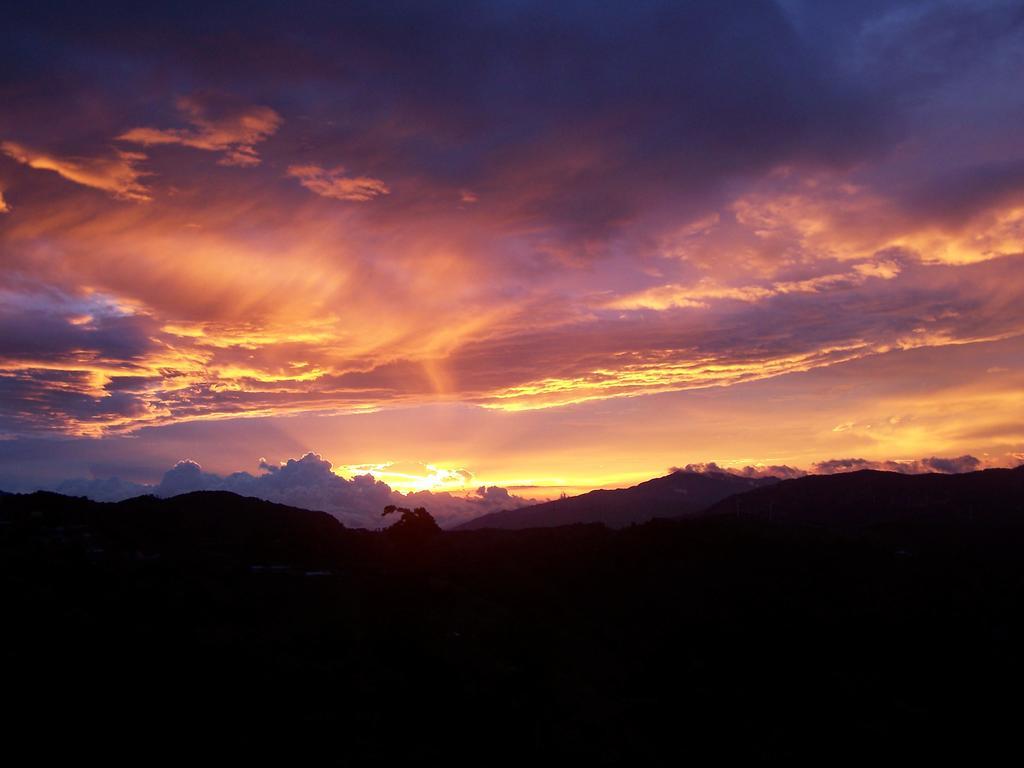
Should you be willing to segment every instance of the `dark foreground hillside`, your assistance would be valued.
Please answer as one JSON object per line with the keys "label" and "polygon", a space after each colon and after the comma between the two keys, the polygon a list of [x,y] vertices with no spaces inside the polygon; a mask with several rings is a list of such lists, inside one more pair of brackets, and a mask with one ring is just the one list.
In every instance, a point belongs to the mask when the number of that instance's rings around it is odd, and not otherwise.
{"label": "dark foreground hillside", "polygon": [[[600,765],[678,765],[690,760],[741,758],[757,763],[812,759],[824,764],[869,759],[970,758],[975,761],[1007,747],[1017,753],[1024,668],[1023,470],[993,476],[992,502],[952,515],[948,494],[916,509],[911,519],[840,529],[729,512],[698,520],[655,522],[614,532],[598,525],[517,531],[369,533],[346,530],[328,516],[218,493],[105,505],[46,494],[0,497],[0,576],[5,618],[1,656],[7,737],[101,752],[140,739],[146,756],[183,744],[199,750],[210,736],[243,750],[287,748],[292,762],[315,748],[317,759],[339,764],[503,762],[545,758]],[[820,522],[839,500],[807,483]],[[799,494],[800,480],[752,493]]]}

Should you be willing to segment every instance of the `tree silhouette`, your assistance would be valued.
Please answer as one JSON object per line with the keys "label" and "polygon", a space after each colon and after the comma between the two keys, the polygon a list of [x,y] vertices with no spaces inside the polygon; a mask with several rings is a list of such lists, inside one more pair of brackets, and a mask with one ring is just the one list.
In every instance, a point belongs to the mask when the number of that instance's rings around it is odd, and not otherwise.
{"label": "tree silhouette", "polygon": [[386,530],[395,535],[420,537],[437,533],[441,530],[434,519],[425,508],[421,507],[413,509],[388,505],[382,513],[382,517],[395,513],[400,514],[400,519]]}

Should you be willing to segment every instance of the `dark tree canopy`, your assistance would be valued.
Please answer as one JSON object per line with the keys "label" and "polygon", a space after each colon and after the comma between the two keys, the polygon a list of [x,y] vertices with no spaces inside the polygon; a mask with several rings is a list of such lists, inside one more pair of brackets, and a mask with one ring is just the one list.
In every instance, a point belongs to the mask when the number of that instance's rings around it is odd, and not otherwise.
{"label": "dark tree canopy", "polygon": [[441,530],[434,519],[425,508],[421,507],[413,509],[388,505],[382,513],[382,517],[395,513],[400,515],[399,520],[386,530],[399,535],[413,535],[417,536],[428,535],[439,532]]}

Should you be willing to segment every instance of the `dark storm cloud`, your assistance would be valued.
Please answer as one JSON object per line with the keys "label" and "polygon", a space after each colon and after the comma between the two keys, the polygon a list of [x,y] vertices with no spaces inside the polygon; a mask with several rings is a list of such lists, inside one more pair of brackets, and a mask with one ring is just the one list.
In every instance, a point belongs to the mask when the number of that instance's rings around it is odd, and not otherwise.
{"label": "dark storm cloud", "polygon": [[1012,158],[999,162],[990,162],[958,169],[928,178],[925,182],[914,185],[906,200],[906,213],[910,216],[955,226],[964,224],[974,215],[1009,201],[1024,199],[1024,159]]}
{"label": "dark storm cloud", "polygon": [[96,393],[92,375],[86,372],[62,371],[28,368],[18,372],[0,374],[0,400],[5,404],[0,416],[0,433],[50,433],[56,425],[73,423],[83,425],[95,422],[104,424],[133,422],[145,416],[149,411],[146,400],[130,393]]}
{"label": "dark storm cloud", "polygon": [[108,362],[139,360],[154,347],[151,336],[157,330],[151,318],[116,314],[110,315],[90,314],[88,304],[71,301],[61,301],[58,305],[25,307],[12,302],[0,306],[0,357],[45,362],[56,361],[72,354],[80,357],[100,358]]}
{"label": "dark storm cloud", "polygon": [[[115,134],[148,144],[171,142],[229,151],[240,145],[251,160],[252,144],[278,128],[277,111],[303,116],[282,128],[310,150],[294,157],[300,165],[327,155],[357,155],[385,177],[388,170],[430,178],[436,183],[500,191],[505,215],[556,227],[572,238],[602,235],[667,195],[687,198],[713,190],[725,178],[796,160],[828,165],[849,163],[878,148],[888,132],[869,84],[850,79],[796,32],[786,15],[769,2],[750,2],[741,9],[720,2],[558,3],[373,3],[299,3],[284,14],[278,5],[145,7],[119,4],[23,6],[10,14],[7,56],[17,57],[30,44],[58,55],[51,65],[38,53],[32,57],[37,85],[60,84],[65,69],[74,60],[78,114],[97,112]],[[132,129],[141,123],[169,122],[168,105],[174,92],[188,106],[195,83],[267,102],[258,126],[208,121],[196,108],[187,113],[192,129]],[[0,121],[0,132],[14,132],[18,109],[34,110],[40,87],[28,93],[10,84],[13,113]],[[141,89],[148,97],[115,126],[126,93]],[[107,76],[117,66],[131,71],[127,81]],[[139,120],[139,106],[152,114]]]}
{"label": "dark storm cloud", "polygon": [[[39,92],[61,92],[71,69],[74,98],[63,107],[81,119],[80,141],[106,125],[104,141],[142,124],[171,124],[174,104],[198,90],[214,90],[266,105],[267,115],[294,114],[282,128],[291,146],[289,160],[298,166],[360,157],[359,173],[376,178],[413,175],[456,190],[469,186],[485,201],[498,199],[505,219],[555,228],[563,243],[605,237],[652,208],[696,204],[730,178],[755,174],[784,163],[844,167],[885,152],[910,134],[907,111],[926,88],[936,88],[1017,38],[1024,15],[1013,2],[896,2],[845,4],[797,2],[544,3],[298,2],[284,12],[278,4],[142,6],[124,3],[23,5],[10,11],[3,58],[11,58],[7,118],[0,116],[0,133],[15,141],[22,115],[40,113]],[[194,129],[158,130],[150,138],[228,149],[227,135],[207,123]],[[266,135],[250,125],[244,147]]]}
{"label": "dark storm cloud", "polygon": [[[860,50],[860,57],[857,63],[880,78],[879,85],[885,89],[920,92],[924,88],[941,86],[944,79],[970,68],[1008,40],[1014,40],[1024,28],[1024,8],[1014,0],[920,0],[916,2],[857,3],[873,15],[861,17],[855,40]],[[804,9],[817,4],[827,15],[829,4],[804,2]]]}
{"label": "dark storm cloud", "polygon": [[[37,286],[20,285],[19,293],[0,293],[0,401],[0,432],[46,432],[60,424],[130,423],[150,413],[149,401],[138,394],[161,379],[146,369],[146,361],[160,346],[154,339],[158,326],[149,316],[129,314],[95,297],[74,297]],[[123,379],[112,377],[120,372],[128,376]]]}

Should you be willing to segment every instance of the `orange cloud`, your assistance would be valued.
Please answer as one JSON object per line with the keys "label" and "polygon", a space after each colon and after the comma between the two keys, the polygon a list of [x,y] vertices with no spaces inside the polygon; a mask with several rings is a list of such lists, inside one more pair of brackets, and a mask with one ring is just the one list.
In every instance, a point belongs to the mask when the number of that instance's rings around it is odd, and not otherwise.
{"label": "orange cloud", "polygon": [[1012,205],[983,212],[972,219],[966,227],[952,231],[935,226],[925,227],[894,239],[891,244],[918,253],[924,261],[937,263],[958,264],[968,264],[1009,255],[1024,253],[1024,205]]}
{"label": "orange cloud", "polygon": [[223,165],[242,166],[255,166],[261,162],[254,146],[275,133],[283,121],[277,111],[265,106],[253,106],[229,109],[225,114],[213,115],[207,100],[196,97],[183,97],[177,100],[178,110],[191,127],[166,129],[139,127],[131,129],[118,136],[118,140],[149,146],[175,144],[208,151],[222,152],[223,156],[218,162]]}
{"label": "orange cloud", "polygon": [[592,401],[719,386],[728,386],[826,367],[854,360],[879,351],[863,344],[853,344],[822,348],[795,355],[769,355],[744,361],[729,361],[720,356],[692,357],[673,360],[664,355],[630,355],[628,360],[618,360],[606,368],[600,368],[572,378],[548,378],[490,393],[479,402],[483,407],[508,411],[518,411],[549,408]]}
{"label": "orange cloud", "polygon": [[[449,187],[436,206],[325,206],[296,186],[272,189],[211,169],[202,176],[201,195],[183,184],[156,206],[115,206],[96,196],[70,204],[57,198],[36,201],[29,216],[10,217],[0,235],[8,269],[75,296],[102,297],[148,322],[118,320],[135,345],[128,356],[104,329],[114,323],[89,306],[69,307],[49,333],[54,348],[39,349],[26,325],[24,345],[0,356],[9,398],[33,424],[78,434],[135,431],[139,426],[303,412],[362,413],[398,406],[460,402],[502,413],[684,390],[706,390],[825,368],[893,350],[1002,338],[1022,331],[1015,256],[964,266],[923,264],[905,251],[878,253],[857,244],[870,233],[838,218],[806,232],[858,246],[824,251],[785,225],[749,210],[742,216],[727,203],[719,211],[656,223],[681,246],[663,254],[655,237],[650,256],[607,257],[588,266],[557,262],[529,247],[534,236],[501,219],[500,200],[455,213]],[[293,164],[286,173],[316,194],[362,202],[386,193],[382,180],[345,177],[343,170]],[[821,198],[852,199],[866,192],[836,188]],[[694,248],[714,257],[694,260]]]}
{"label": "orange cloud", "polygon": [[146,201],[151,199],[150,191],[140,181],[147,173],[137,168],[136,164],[147,158],[144,154],[117,150],[111,155],[100,157],[64,157],[30,148],[22,144],[8,141],[0,143],[0,151],[17,161],[34,169],[53,171],[68,180],[89,187],[109,192],[116,198],[125,200]]}
{"label": "orange cloud", "polygon": [[936,216],[910,207],[877,191],[839,179],[811,176],[798,176],[787,171],[782,185],[775,179],[762,191],[752,191],[736,199],[731,206],[737,222],[767,247],[785,243],[788,248],[798,247],[803,253],[843,260],[868,258],[890,249],[898,249],[915,254],[924,263],[964,265],[1024,252],[1024,196],[1009,194],[971,211],[972,200],[960,203],[968,211],[961,215]]}
{"label": "orange cloud", "polygon": [[897,277],[902,269],[896,261],[888,259],[855,264],[852,272],[822,275],[799,280],[779,281],[766,285],[730,286],[718,284],[706,278],[691,286],[667,285],[656,287],[614,299],[605,304],[607,308],[630,310],[642,309],[663,310],[674,308],[693,308],[706,307],[709,300],[728,300],[752,303],[778,295],[798,293],[815,293],[858,286],[870,278],[888,280]]}
{"label": "orange cloud", "polygon": [[365,202],[390,193],[389,187],[381,180],[368,177],[344,177],[345,168],[339,166],[330,170],[316,165],[293,165],[288,168],[287,176],[298,179],[302,186],[318,195],[329,198],[348,201]]}
{"label": "orange cloud", "polygon": [[3,196],[3,190],[4,189],[0,188],[0,213],[8,213],[10,210],[10,208]]}

